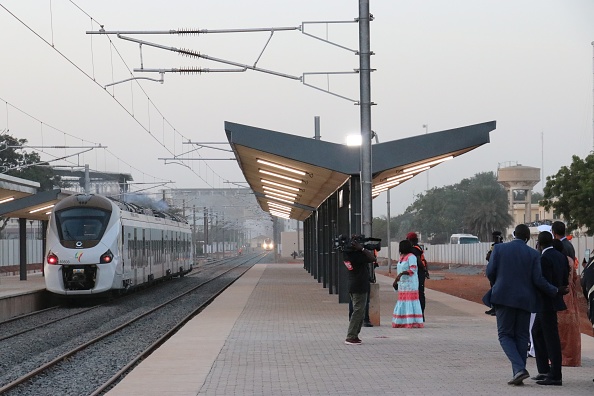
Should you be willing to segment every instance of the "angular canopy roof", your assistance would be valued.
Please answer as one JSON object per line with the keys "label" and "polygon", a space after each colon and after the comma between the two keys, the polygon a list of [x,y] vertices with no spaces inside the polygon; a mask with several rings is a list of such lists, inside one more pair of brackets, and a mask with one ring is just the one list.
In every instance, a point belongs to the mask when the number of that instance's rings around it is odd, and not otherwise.
{"label": "angular canopy roof", "polygon": [[[289,218],[304,220],[353,175],[359,175],[359,147],[332,143],[225,121],[225,129],[228,140],[245,177],[263,210],[275,215],[287,213]],[[489,132],[495,129],[496,121],[483,123],[372,145],[372,194],[375,196],[442,162],[472,150],[489,142]]]}
{"label": "angular canopy roof", "polygon": [[48,220],[48,213],[55,204],[67,196],[74,194],[72,191],[64,191],[60,189],[54,189],[56,190],[44,191],[0,204],[0,217],[23,218],[30,220]]}

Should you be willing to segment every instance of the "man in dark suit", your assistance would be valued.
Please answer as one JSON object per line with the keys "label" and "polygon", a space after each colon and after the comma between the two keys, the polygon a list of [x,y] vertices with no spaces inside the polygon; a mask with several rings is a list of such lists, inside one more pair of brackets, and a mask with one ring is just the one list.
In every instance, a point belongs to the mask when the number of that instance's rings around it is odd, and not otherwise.
{"label": "man in dark suit", "polygon": [[566,228],[564,223],[560,221],[554,221],[551,227],[551,231],[555,239],[560,240],[563,244],[564,249],[563,254],[569,257],[573,260],[575,260],[575,250],[571,242],[567,239],[566,235]]}
{"label": "man in dark suit", "polygon": [[[562,354],[561,343],[558,330],[557,312],[567,309],[561,294],[552,297],[542,294],[542,306],[540,312],[537,312],[532,331],[532,337],[534,342],[536,363],[539,374],[534,378],[539,385],[562,385]],[[559,288],[568,286],[569,269],[565,255],[552,247],[553,235],[547,231],[538,234],[538,247],[541,252],[541,267],[544,278],[553,285]]]}
{"label": "man in dark suit", "polygon": [[582,289],[584,296],[588,302],[588,317],[592,324],[594,329],[594,257],[589,260],[589,261],[584,267],[582,273],[581,283]]}
{"label": "man in dark suit", "polygon": [[515,228],[514,235],[515,239],[509,242],[495,245],[486,270],[486,275],[493,286],[482,300],[488,305],[494,306],[496,310],[498,336],[501,346],[511,363],[513,376],[508,385],[522,385],[524,379],[529,377],[526,365],[529,336],[530,313],[540,311],[538,289],[552,297],[560,293],[566,293],[567,289],[561,290],[547,282],[542,275],[539,252],[525,244],[530,238],[530,231],[527,225],[520,224]]}

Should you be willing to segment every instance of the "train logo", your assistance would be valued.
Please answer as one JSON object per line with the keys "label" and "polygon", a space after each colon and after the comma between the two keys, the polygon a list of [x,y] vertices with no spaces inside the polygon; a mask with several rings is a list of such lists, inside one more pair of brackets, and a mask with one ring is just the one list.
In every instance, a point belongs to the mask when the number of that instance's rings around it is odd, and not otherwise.
{"label": "train logo", "polygon": [[77,252],[74,256],[76,260],[77,258],[78,262],[81,262],[81,257],[82,259],[83,252]]}

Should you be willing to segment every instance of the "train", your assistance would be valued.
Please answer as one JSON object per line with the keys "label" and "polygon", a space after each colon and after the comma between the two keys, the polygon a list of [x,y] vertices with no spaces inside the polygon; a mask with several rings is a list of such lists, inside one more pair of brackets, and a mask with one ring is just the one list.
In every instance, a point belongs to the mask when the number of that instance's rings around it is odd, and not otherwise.
{"label": "train", "polygon": [[267,251],[272,251],[274,247],[274,244],[271,238],[265,238],[264,242],[262,244],[263,249]]}
{"label": "train", "polygon": [[121,293],[158,280],[175,276],[183,276],[192,270],[193,262],[192,235],[190,226],[184,219],[167,213],[120,201],[114,198],[93,194],[77,194],[68,197],[57,203],[52,210],[48,226],[44,259],[44,275],[46,289],[52,293],[65,296],[99,295]]}

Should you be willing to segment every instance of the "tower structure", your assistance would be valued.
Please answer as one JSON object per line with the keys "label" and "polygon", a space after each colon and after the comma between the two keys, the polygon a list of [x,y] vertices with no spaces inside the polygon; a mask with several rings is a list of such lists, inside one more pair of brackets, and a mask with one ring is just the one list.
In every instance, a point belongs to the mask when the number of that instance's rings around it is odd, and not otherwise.
{"label": "tower structure", "polygon": [[524,204],[525,206],[523,223],[527,223],[532,221],[531,205],[532,195],[532,189],[540,180],[540,169],[535,167],[523,166],[517,163],[516,165],[506,166],[498,168],[497,177],[498,182],[503,185],[506,189],[508,196],[510,216],[514,217],[514,204]]}

